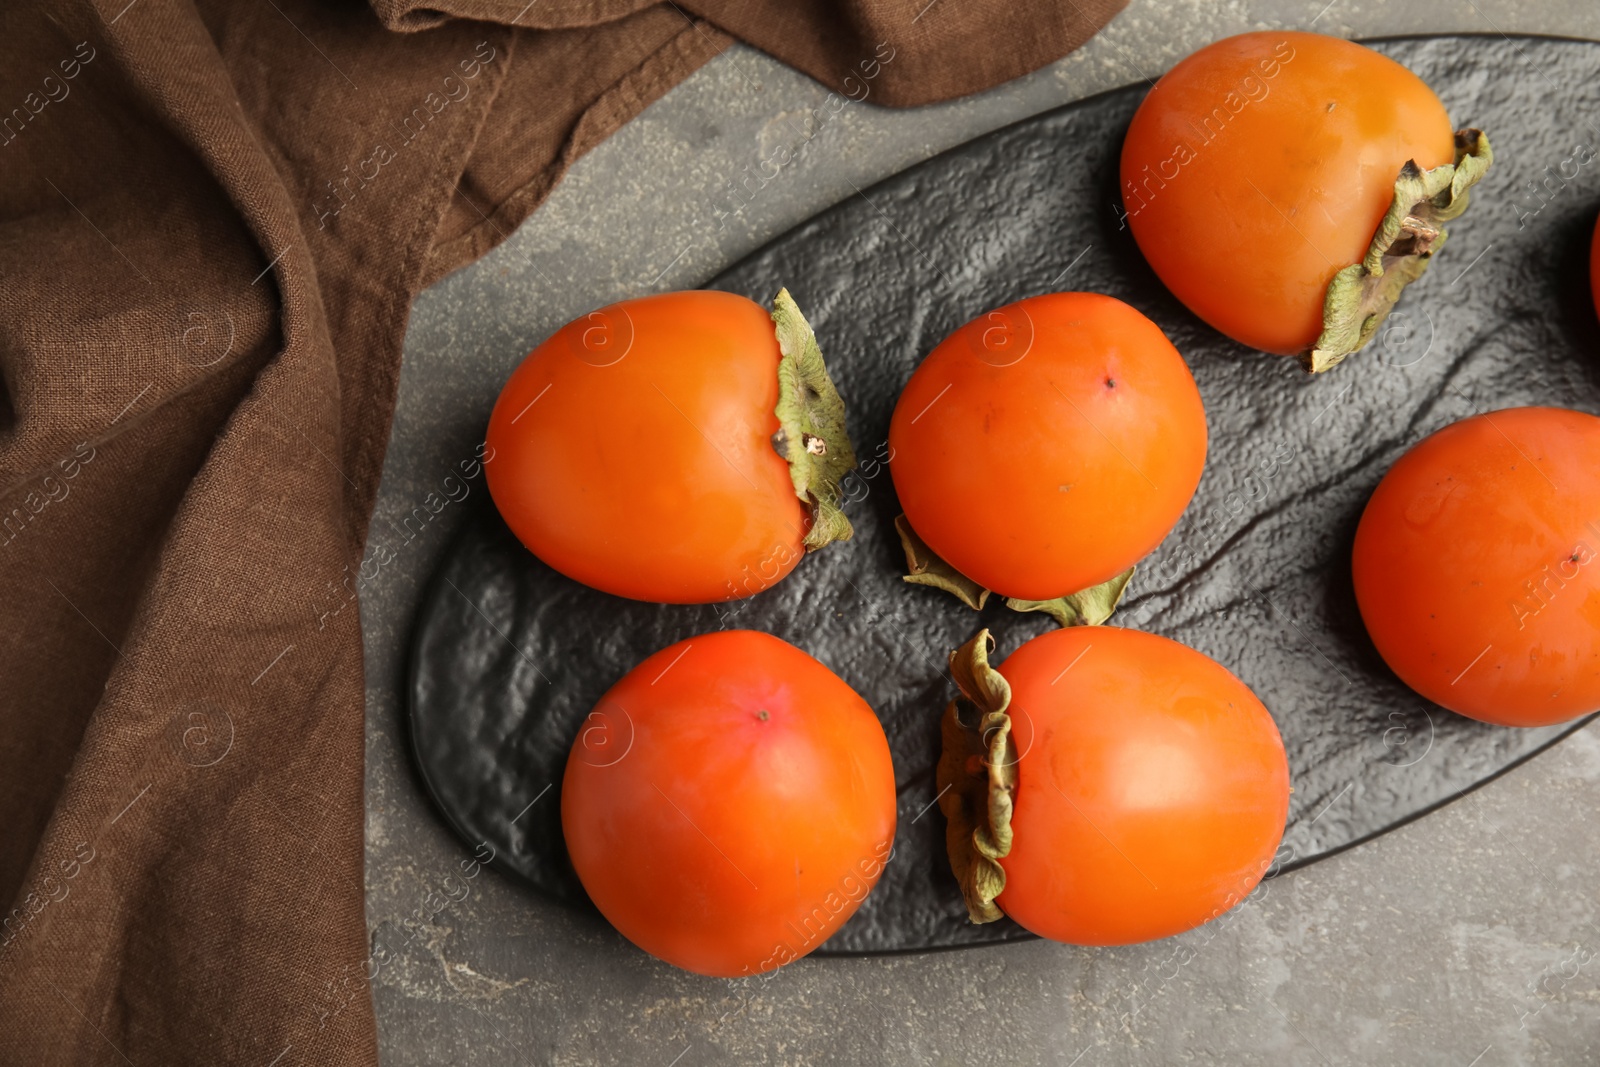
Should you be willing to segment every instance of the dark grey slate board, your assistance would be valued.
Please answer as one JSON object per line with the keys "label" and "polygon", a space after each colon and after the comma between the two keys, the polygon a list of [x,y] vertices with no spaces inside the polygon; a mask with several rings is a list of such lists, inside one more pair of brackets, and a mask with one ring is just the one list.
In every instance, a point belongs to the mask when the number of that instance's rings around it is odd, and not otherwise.
{"label": "dark grey slate board", "polygon": [[[1256,354],[1214,333],[1163,291],[1116,217],[1116,166],[1123,132],[1146,87],[1119,89],[1036,117],[932,158],[817,216],[710,282],[765,302],[785,284],[811,319],[851,413],[851,432],[865,466],[851,484],[856,539],[808,559],[773,590],[735,605],[690,607],[643,604],[610,597],[558,576],[521,548],[489,506],[475,514],[442,563],[418,614],[409,677],[413,747],[422,778],[448,822],[467,843],[490,842],[501,866],[554,898],[587,906],[560,843],[559,778],[578,725],[606,688],[648,653],[719,626],[764,629],[809,650],[878,709],[895,758],[900,799],[896,853],[877,889],[822,953],[866,953],[998,942],[1028,936],[1010,922],[970,926],[943,857],[943,819],[932,804],[938,716],[950,693],[944,656],[982,624],[993,628],[1005,655],[1049,623],[992,607],[980,618],[943,594],[902,584],[884,442],[896,395],[922,356],[950,330],[984,310],[1042,291],[1080,289],[1115,294],[1155,319],[1190,361],[1208,410],[1212,446],[1198,495],[1172,536],[1140,569],[1117,621],[1181,640],[1226,664],[1258,693],[1282,729],[1295,786],[1281,868],[1300,866],[1373,837],[1459,796],[1558,740],[1577,725],[1520,731],[1477,724],[1422,701],[1387,671],[1362,629],[1351,587],[1348,556],[1362,505],[1387,466],[1422,436],[1474,411],[1541,402],[1600,412],[1600,329],[1588,294],[1587,247],[1600,195],[1600,161],[1573,156],[1579,145],[1600,146],[1600,48],[1585,41],[1476,36],[1402,39],[1374,43],[1436,87],[1457,123],[1489,131],[1498,160],[1427,276],[1412,288],[1374,346],[1329,374],[1311,379],[1290,360]],[[1539,198],[1525,184],[1546,176],[1556,174]]]}

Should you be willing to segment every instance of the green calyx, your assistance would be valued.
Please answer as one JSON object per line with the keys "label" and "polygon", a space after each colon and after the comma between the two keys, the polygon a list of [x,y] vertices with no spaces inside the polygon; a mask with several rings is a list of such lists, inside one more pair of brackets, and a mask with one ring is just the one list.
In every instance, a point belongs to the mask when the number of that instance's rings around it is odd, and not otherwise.
{"label": "green calyx", "polygon": [[942,751],[937,770],[940,809],[947,821],[946,840],[948,855],[973,923],[993,922],[1004,915],[995,900],[1005,888],[1006,874],[999,860],[1009,854],[1013,839],[1011,820],[1017,786],[1018,756],[1007,711],[1011,697],[1010,685],[987,661],[995,643],[986,628],[950,655],[951,673],[961,693],[949,703],[941,723]]}
{"label": "green calyx", "polygon": [[1063,627],[1078,625],[1102,625],[1112,616],[1130,581],[1136,568],[1131,568],[1107,581],[1074,594],[1043,601],[1037,601],[1007,598],[1006,605],[1016,611],[1038,611],[1048,614]]}
{"label": "green calyx", "polygon": [[1470,188],[1482,177],[1494,159],[1488,139],[1480,130],[1468,128],[1455,133],[1455,162],[1424,171],[1408,160],[1396,180],[1392,204],[1380,224],[1363,261],[1340,269],[1328,286],[1324,307],[1324,329],[1312,349],[1300,356],[1303,363],[1312,373],[1327,370],[1367,344],[1394,306],[1404,288],[1423,274],[1433,254],[1443,245],[1448,235],[1443,225],[1461,215],[1467,208]]}
{"label": "green calyx", "polygon": [[904,514],[896,517],[895,528],[900,538],[906,559],[908,573],[902,577],[905,582],[941,589],[953,595],[973,610],[982,610],[991,592],[959,572],[931,550],[913,530]]}
{"label": "green calyx", "polygon": [[781,354],[778,371],[779,397],[775,411],[781,428],[772,437],[773,448],[787,461],[796,495],[810,511],[811,525],[803,541],[807,551],[815,551],[831,543],[851,539],[854,530],[842,510],[841,481],[858,463],[846,429],[844,404],[827,371],[815,334],[786,289],[780,289],[773,301],[772,317]]}
{"label": "green calyx", "polygon": [[[934,552],[915,532],[904,514],[896,517],[895,524],[906,559],[908,573],[903,576],[903,581],[944,590],[974,610],[982,610],[992,592],[960,572]],[[1060,626],[1087,625],[1102,625],[1111,618],[1135,570],[1131,568],[1105,582],[1078,592],[1047,600],[1005,599],[1006,606],[1020,612],[1038,611],[1050,615]]]}

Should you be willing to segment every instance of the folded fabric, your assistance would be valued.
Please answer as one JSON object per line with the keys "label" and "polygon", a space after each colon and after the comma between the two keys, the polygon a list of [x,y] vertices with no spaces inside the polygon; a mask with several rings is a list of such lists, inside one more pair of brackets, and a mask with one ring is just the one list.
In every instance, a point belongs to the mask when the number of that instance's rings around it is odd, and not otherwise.
{"label": "folded fabric", "polygon": [[377,1057],[363,901],[363,679],[358,611],[326,610],[355,586],[388,431],[409,304],[420,288],[493,247],[541,202],[571,162],[738,38],[844,92],[874,64],[873,101],[910,106],[986,88],[1067,54],[1108,20],[1123,0],[1057,4],[921,0],[542,0],[412,3],[82,1],[0,8],[0,896],[11,901],[0,938],[0,1062],[8,1064],[375,1064]]}

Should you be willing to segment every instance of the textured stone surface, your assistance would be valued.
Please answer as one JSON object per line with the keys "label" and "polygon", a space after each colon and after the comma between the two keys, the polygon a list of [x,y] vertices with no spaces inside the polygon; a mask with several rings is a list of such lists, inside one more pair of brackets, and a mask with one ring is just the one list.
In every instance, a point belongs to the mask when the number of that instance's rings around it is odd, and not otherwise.
{"label": "textured stone surface", "polygon": [[[386,957],[373,982],[388,1062],[679,1063],[974,1063],[1001,1033],[997,1063],[1253,1063],[1564,1064],[1595,1061],[1597,907],[1591,890],[1600,869],[1589,813],[1600,799],[1600,745],[1588,729],[1480,792],[1360,849],[1282,878],[1225,922],[1158,945],[1116,950],[1073,949],[1037,943],[883,959],[803,961],[768,980],[737,985],[682,976],[636,952],[600,925],[548,904],[492,872],[465,879],[457,864],[467,856],[430,810],[405,755],[401,722],[402,652],[421,585],[474,496],[424,521],[403,522],[475,447],[498,384],[520,355],[572,315],[627,294],[697,284],[791,225],[940,149],[1049,106],[1155,74],[1214,36],[1261,26],[1297,26],[1361,35],[1427,30],[1600,33],[1589,4],[1356,4],[1136,4],[1081,53],[1032,77],[956,105],[893,114],[854,104],[829,122],[736,215],[725,184],[785,142],[826,91],[745,49],[733,49],[580,164],[549,204],[490,258],[444,281],[417,301],[375,537],[393,549],[393,559],[363,591],[369,670],[369,920]],[[1545,209],[1592,220],[1600,184],[1585,172]],[[1559,163],[1569,144],[1550,159],[1501,156],[1507,190]],[[1561,76],[1502,46],[1506,74],[1567,89]],[[1573,143],[1600,141],[1581,113],[1551,118]],[[1446,367],[1463,353],[1436,350],[1418,368]]]}

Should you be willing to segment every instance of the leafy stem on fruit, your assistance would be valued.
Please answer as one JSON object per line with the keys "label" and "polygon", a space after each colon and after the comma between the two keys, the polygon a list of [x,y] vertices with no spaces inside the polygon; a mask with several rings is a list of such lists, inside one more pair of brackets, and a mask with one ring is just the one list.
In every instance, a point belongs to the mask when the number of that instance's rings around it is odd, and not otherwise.
{"label": "leafy stem on fruit", "polygon": [[1311,373],[1327,370],[1367,344],[1393,308],[1404,288],[1423,274],[1432,256],[1449,236],[1443,224],[1460,216],[1468,206],[1470,188],[1482,177],[1494,159],[1488,138],[1479,129],[1467,128],[1455,133],[1455,162],[1424,171],[1408,159],[1396,179],[1392,204],[1378,227],[1364,260],[1337,271],[1327,289],[1324,307],[1324,329],[1313,347],[1300,358]]}
{"label": "leafy stem on fruit", "polygon": [[1017,749],[1011,734],[1009,682],[989,665],[988,657],[995,647],[991,633],[985,628],[949,656],[950,669],[961,693],[948,705],[941,724],[942,750],[937,768],[938,804],[946,819],[946,842],[949,859],[974,923],[993,922],[1004,915],[994,901],[1005,888],[1006,874],[998,860],[1009,854],[1012,844],[1011,820],[1017,784]]}
{"label": "leafy stem on fruit", "polygon": [[[903,581],[943,590],[953,595],[970,608],[981,611],[992,592],[960,572],[931,549],[913,529],[905,515],[901,513],[894,522],[905,555],[908,573],[903,576]],[[1077,625],[1101,625],[1111,618],[1135,570],[1131,568],[1103,583],[1077,592],[1046,600],[1007,598],[1004,603],[1013,610],[1021,612],[1039,611],[1049,615],[1062,627]]]}
{"label": "leafy stem on fruit", "polygon": [[1131,567],[1107,581],[1074,594],[1041,601],[1006,598],[1007,607],[1020,612],[1036,611],[1048,614],[1062,627],[1077,625],[1101,625],[1111,618],[1136,569]]}
{"label": "leafy stem on fruit", "polygon": [[902,577],[905,582],[941,589],[955,596],[973,610],[982,610],[991,592],[959,572],[931,550],[913,530],[904,514],[895,518],[895,526],[906,557],[908,573]]}
{"label": "leafy stem on fruit", "polygon": [[831,543],[851,539],[853,528],[841,509],[843,498],[840,482],[858,463],[846,431],[845,405],[830,377],[813,331],[787,290],[781,288],[773,300],[772,317],[781,354],[778,370],[779,397],[775,412],[781,426],[771,439],[774,449],[787,461],[795,493],[807,507],[812,522],[803,542],[807,551],[815,551]]}

